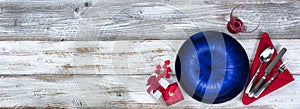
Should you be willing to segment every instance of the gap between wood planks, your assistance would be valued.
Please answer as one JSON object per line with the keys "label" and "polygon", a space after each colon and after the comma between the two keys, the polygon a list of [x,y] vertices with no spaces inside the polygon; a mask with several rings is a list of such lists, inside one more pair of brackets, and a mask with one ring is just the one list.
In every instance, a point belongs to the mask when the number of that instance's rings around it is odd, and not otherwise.
{"label": "gap between wood planks", "polygon": [[300,21],[299,18],[300,4],[298,0],[262,1],[258,1],[254,0],[250,1],[208,1],[204,0],[192,1],[176,1],[170,0],[166,1],[156,0],[133,0],[129,1],[117,0],[113,1],[109,0],[90,1],[82,0],[41,1],[28,0],[26,1],[17,0],[17,1],[1,1],[0,28],[0,40],[5,41],[15,40],[22,41],[59,41],[63,40],[74,41],[113,40],[143,40],[147,39],[176,40],[182,40],[200,31],[213,30],[222,31],[228,33],[226,29],[226,24],[229,20],[229,14],[232,8],[239,4],[245,4],[245,8],[238,8],[234,14],[242,19],[249,29],[253,28],[260,22],[261,25],[257,31],[249,34],[244,34],[232,35],[238,38],[243,38],[250,39],[260,37],[260,32],[267,31],[274,38],[295,38],[299,39],[299,34],[298,30]]}
{"label": "gap between wood planks", "polygon": [[[151,74],[154,70],[156,65],[168,59],[171,60],[171,68],[174,69],[174,62],[177,52],[184,40],[147,40],[149,41],[137,40],[131,41],[74,41],[58,42],[36,41],[33,42],[29,41],[0,41],[0,74],[4,75],[41,74],[126,74]],[[300,74],[300,62],[299,64],[300,57],[297,55],[300,54],[300,39],[274,39],[273,42],[278,51],[281,47],[287,47],[287,52],[283,57],[283,61],[290,61],[289,69],[292,74]],[[254,39],[245,39],[241,40],[238,40],[246,50],[251,64],[252,63],[253,57],[257,48],[256,47],[259,41]]]}
{"label": "gap between wood planks", "polygon": [[[64,108],[87,107],[118,108],[144,108],[153,106],[156,107],[167,108],[160,101],[156,100],[146,92],[147,86],[145,86],[147,78],[151,75],[135,75],[133,76],[127,75],[70,75],[66,76],[62,75],[36,75],[32,76],[8,77],[4,76],[0,77],[0,97],[0,107],[21,107],[25,106],[34,107],[46,107],[48,106]],[[201,107],[220,108],[260,108],[286,108],[287,105],[290,108],[300,108],[300,98],[296,96],[300,94],[300,90],[294,87],[300,87],[300,76],[294,76],[295,81],[263,98],[248,106],[243,105],[241,101],[241,94],[232,100],[225,103],[212,105],[198,102],[187,95],[183,92],[185,100],[176,104],[171,106],[174,108],[184,108],[188,107],[193,108]],[[174,75],[170,78],[175,79]]]}

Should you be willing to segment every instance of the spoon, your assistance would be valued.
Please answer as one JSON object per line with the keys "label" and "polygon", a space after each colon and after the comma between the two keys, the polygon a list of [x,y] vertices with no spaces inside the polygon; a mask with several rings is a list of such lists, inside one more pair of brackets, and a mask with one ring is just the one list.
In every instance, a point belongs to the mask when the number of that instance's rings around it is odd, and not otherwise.
{"label": "spoon", "polygon": [[269,61],[270,61],[270,59],[272,56],[274,52],[274,48],[273,47],[269,47],[267,48],[261,53],[259,57],[260,65],[255,74],[248,85],[245,92],[247,94],[249,94],[250,91],[252,86],[253,86],[255,80],[258,74],[259,73],[263,63],[265,63]]}
{"label": "spoon", "polygon": [[287,50],[286,48],[282,48],[279,52],[278,54],[268,66],[265,70],[265,72],[263,76],[259,81],[251,90],[248,95],[249,97],[253,97],[253,96],[261,86],[266,78],[270,73],[275,66],[285,53]]}

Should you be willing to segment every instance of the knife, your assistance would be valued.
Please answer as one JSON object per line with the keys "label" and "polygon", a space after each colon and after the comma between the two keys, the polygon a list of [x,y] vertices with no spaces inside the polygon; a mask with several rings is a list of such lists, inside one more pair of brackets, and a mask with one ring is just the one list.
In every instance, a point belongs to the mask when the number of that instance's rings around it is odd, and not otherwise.
{"label": "knife", "polygon": [[250,92],[248,96],[251,97],[255,96],[254,95],[261,86],[264,81],[266,78],[266,77],[272,70],[275,66],[285,53],[287,50],[286,48],[282,48],[279,53],[274,59],[268,66],[265,70],[265,74],[264,75],[255,86]]}

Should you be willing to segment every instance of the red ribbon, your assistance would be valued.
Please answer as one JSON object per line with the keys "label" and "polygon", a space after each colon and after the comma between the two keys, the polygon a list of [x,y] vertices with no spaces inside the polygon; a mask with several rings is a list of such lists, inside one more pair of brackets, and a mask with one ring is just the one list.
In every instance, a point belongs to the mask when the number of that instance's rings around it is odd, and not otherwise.
{"label": "red ribbon", "polygon": [[170,72],[172,71],[170,67],[167,66],[171,63],[170,62],[169,60],[166,60],[163,66],[164,70],[164,76],[165,74],[166,78],[170,78]]}
{"label": "red ribbon", "polygon": [[161,65],[157,65],[156,68],[156,70],[155,71],[159,78],[159,79],[165,76],[166,78],[170,78],[170,72],[172,71],[170,67],[167,66],[171,63],[169,62],[171,61],[167,60],[164,62],[163,69],[164,70],[162,74],[161,72],[161,67],[162,69]]}
{"label": "red ribbon", "polygon": [[157,91],[160,86],[159,82],[158,84],[159,79],[158,81],[156,76],[151,76],[147,81],[147,82],[146,86],[150,85],[147,90],[148,94],[149,93],[153,90],[153,93],[157,92],[156,91],[156,89]]}
{"label": "red ribbon", "polygon": [[161,93],[163,93],[165,92],[165,89],[160,85],[158,81],[159,81],[160,78],[155,76],[151,76],[147,81],[147,82],[146,86],[150,85],[147,90],[147,91],[149,94],[152,90],[154,94],[158,89]]}
{"label": "red ribbon", "polygon": [[258,24],[258,25],[254,30],[250,31],[246,31],[246,28],[243,23],[242,20],[239,19],[239,18],[232,15],[233,11],[238,7],[242,5],[237,5],[239,6],[234,7],[231,12],[230,15],[230,20],[227,24],[227,28],[230,33],[235,34],[240,33],[238,32],[246,33],[250,33],[256,30],[256,28],[257,30],[260,24]]}
{"label": "red ribbon", "polygon": [[157,92],[155,91],[158,90],[163,93],[165,90],[161,85],[160,87],[159,80],[164,77],[169,78],[170,78],[170,76],[169,72],[171,72],[172,71],[170,67],[167,66],[171,63],[169,62],[171,61],[167,60],[164,62],[163,69],[164,69],[163,73],[161,73],[161,69],[162,69],[161,65],[157,65],[156,68],[156,70],[155,71],[158,76],[151,76],[147,81],[147,82],[146,86],[150,85],[147,90],[148,94],[149,93],[153,90],[153,93]]}
{"label": "red ribbon", "polygon": [[148,94],[149,93],[153,90],[153,94],[154,93],[158,90],[163,94],[165,99],[167,99],[173,96],[174,95],[165,94],[163,93],[167,93],[165,92],[170,93],[168,92],[175,93],[177,89],[178,90],[179,90],[177,84],[173,84],[167,87],[169,88],[165,89],[159,84],[159,83],[157,79],[157,77],[153,76],[152,76],[148,79],[147,83],[148,82],[146,86],[149,85],[150,85],[147,90]]}
{"label": "red ribbon", "polygon": [[[183,100],[183,97],[177,83],[173,83],[171,84],[165,89],[160,85],[159,81],[160,79],[165,77],[166,78],[170,78],[170,72],[172,71],[170,67],[169,68],[170,61],[168,60],[166,60],[163,66],[159,65],[156,66],[156,68],[155,72],[157,75],[158,76],[154,75],[150,76],[150,77],[147,81],[147,82],[146,86],[150,85],[147,90],[147,91],[149,94],[152,90],[154,94],[157,90],[162,93],[162,97],[166,104],[169,106],[173,104],[182,100]],[[163,68],[163,72],[161,71]]]}

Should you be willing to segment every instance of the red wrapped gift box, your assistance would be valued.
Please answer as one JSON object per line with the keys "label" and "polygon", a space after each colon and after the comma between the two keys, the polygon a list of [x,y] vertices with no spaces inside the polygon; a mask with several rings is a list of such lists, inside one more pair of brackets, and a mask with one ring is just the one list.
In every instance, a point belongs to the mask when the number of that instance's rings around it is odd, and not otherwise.
{"label": "red wrapped gift box", "polygon": [[155,74],[153,74],[148,80],[148,84],[146,85],[150,85],[148,89],[147,88],[147,92],[157,99],[161,99],[165,102],[167,106],[169,106],[178,102],[184,99],[182,94],[177,83],[169,79],[164,78],[160,78]]}
{"label": "red wrapped gift box", "polygon": [[169,106],[182,100],[183,100],[183,96],[178,86],[177,82],[175,83],[173,83],[168,86],[162,95],[163,97],[163,99],[168,106]]}

